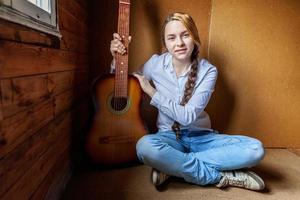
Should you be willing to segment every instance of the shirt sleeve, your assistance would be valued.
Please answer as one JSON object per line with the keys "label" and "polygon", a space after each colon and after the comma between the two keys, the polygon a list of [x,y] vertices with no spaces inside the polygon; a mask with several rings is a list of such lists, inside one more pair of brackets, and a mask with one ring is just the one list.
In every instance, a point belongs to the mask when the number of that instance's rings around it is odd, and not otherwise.
{"label": "shirt sleeve", "polygon": [[214,90],[215,85],[217,77],[217,70],[215,67],[211,67],[206,73],[203,78],[203,80],[198,83],[195,87],[194,93],[193,95],[186,105],[183,106],[169,98],[164,95],[158,91],[154,94],[151,100],[150,104],[158,108],[160,111],[179,123],[184,126],[188,125],[195,121],[207,105]]}
{"label": "shirt sleeve", "polygon": [[114,58],[111,62],[110,69],[110,73],[113,74],[115,73],[115,60]]}

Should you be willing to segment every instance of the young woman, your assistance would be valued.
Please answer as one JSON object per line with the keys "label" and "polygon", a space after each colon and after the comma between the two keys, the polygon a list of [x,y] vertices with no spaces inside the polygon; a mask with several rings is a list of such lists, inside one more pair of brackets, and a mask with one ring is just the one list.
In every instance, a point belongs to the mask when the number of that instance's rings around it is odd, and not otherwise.
{"label": "young woman", "polygon": [[[137,143],[136,148],[138,157],[143,163],[153,167],[151,176],[154,186],[160,186],[170,176],[182,177],[188,182],[200,185],[214,184],[218,187],[235,186],[246,188],[252,190],[262,190],[265,186],[263,180],[253,172],[239,169],[252,167],[260,162],[264,156],[264,149],[261,142],[256,139],[244,136],[220,134],[218,131],[211,129],[209,116],[204,110],[213,92],[217,76],[217,69],[206,60],[198,58],[201,45],[197,29],[193,20],[188,14],[180,13],[173,13],[167,17],[164,23],[162,33],[162,40],[167,52],[160,55],[155,54],[145,63],[142,69],[142,74],[135,73],[144,92],[152,98],[150,104],[156,107],[159,112],[157,122],[159,132],[142,137]],[[115,33],[110,48],[113,58],[117,52],[123,54],[126,50],[119,35]],[[149,80],[154,82],[155,88],[150,85]]]}

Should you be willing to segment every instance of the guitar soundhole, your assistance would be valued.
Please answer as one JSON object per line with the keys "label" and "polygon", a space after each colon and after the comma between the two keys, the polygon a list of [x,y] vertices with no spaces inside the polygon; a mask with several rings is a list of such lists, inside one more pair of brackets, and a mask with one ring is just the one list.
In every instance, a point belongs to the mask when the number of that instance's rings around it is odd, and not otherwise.
{"label": "guitar soundhole", "polygon": [[123,97],[113,97],[111,100],[111,106],[114,110],[119,111],[121,111],[126,108],[127,104],[127,98]]}

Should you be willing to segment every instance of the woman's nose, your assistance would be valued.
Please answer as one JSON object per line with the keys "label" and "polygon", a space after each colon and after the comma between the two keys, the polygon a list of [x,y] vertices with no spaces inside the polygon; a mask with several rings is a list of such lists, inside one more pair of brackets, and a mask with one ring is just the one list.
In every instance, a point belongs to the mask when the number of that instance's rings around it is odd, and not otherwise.
{"label": "woman's nose", "polygon": [[184,43],[181,37],[178,37],[176,41],[176,45],[178,46],[182,46]]}

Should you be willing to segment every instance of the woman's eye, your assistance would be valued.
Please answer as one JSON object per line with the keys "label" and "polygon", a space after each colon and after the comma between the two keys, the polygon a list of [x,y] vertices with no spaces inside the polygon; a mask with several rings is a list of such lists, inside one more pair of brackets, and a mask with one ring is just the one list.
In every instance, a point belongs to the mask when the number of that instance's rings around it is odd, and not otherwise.
{"label": "woman's eye", "polygon": [[184,38],[189,37],[189,34],[188,33],[186,34],[184,34],[183,37],[186,37]]}
{"label": "woman's eye", "polygon": [[174,37],[170,37],[170,38],[167,39],[169,40],[174,40],[175,38]]}

